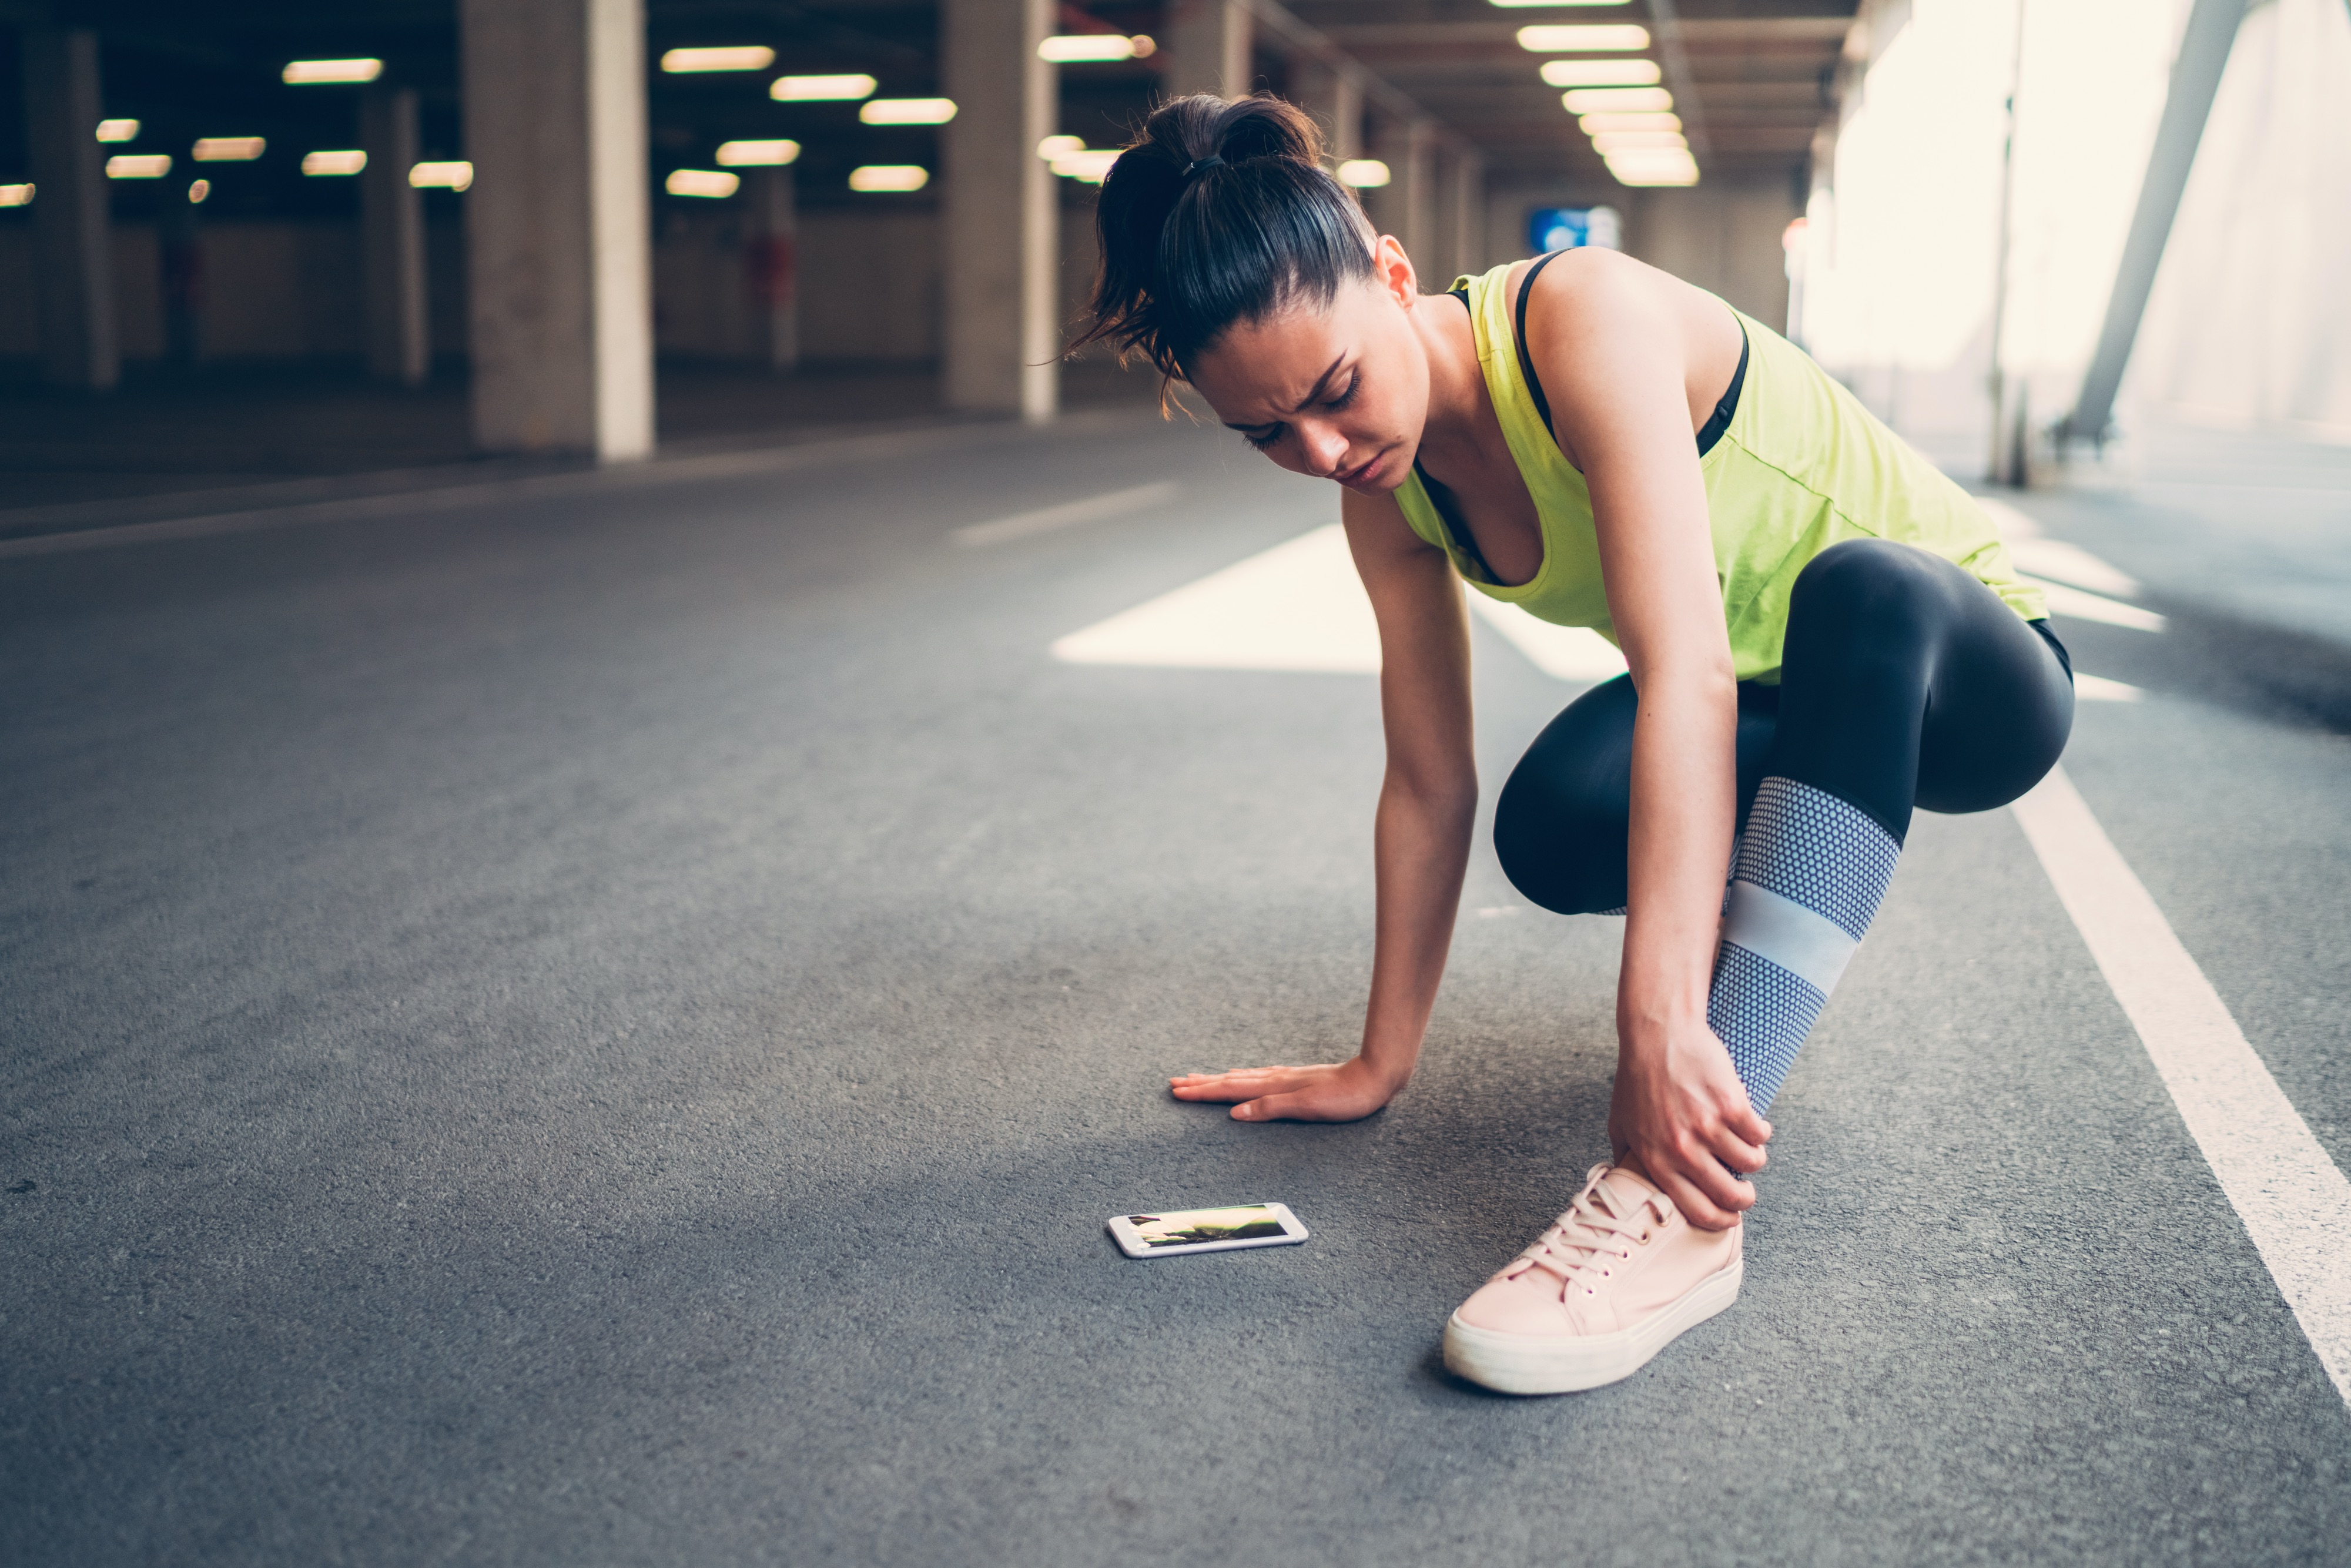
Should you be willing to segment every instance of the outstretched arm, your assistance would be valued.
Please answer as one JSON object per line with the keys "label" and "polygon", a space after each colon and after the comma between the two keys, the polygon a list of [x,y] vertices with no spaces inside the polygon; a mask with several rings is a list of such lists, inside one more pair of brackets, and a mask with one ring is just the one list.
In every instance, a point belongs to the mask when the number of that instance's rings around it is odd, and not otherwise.
{"label": "outstretched arm", "polygon": [[1191,1074],[1170,1081],[1176,1098],[1234,1103],[1238,1119],[1353,1120],[1378,1109],[1401,1089],[1413,1071],[1447,957],[1476,810],[1477,784],[1472,751],[1468,629],[1460,592],[1445,555],[1412,535],[1393,498],[1346,492],[1342,503],[1350,545],[1379,623],[1383,657],[1381,689],[1387,762],[1375,820],[1376,933],[1371,992],[1361,1050],[1345,1062]]}

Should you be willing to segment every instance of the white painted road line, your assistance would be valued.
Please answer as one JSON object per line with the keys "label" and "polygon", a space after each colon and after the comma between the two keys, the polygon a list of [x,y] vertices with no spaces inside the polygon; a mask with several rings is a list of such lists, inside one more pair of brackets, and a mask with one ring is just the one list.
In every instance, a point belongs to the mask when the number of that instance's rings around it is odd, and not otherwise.
{"label": "white painted road line", "polygon": [[1627,666],[1620,651],[1590,628],[1562,626],[1538,620],[1516,605],[1495,600],[1473,590],[1465,590],[1470,608],[1545,674],[1568,682],[1591,683],[1610,679],[1625,672]]}
{"label": "white painted road line", "polygon": [[950,536],[958,546],[977,547],[1007,542],[1109,518],[1173,501],[1182,489],[1176,482],[1169,481],[1123,489],[960,528]]}
{"label": "white painted road line", "polygon": [[2061,768],[2012,808],[2062,901],[2152,1060],[2184,1121],[2340,1395],[2351,1403],[2351,1182],[2335,1167],[2245,1039],[2228,1009]]}
{"label": "white painted road line", "polygon": [[2041,538],[2007,540],[2010,556],[2022,572],[2099,593],[2127,599],[2138,597],[2145,591],[2140,581],[2078,546],[2055,538]]}
{"label": "white painted road line", "polygon": [[2074,678],[2075,693],[2078,700],[2131,703],[2140,701],[2145,695],[2142,688],[2114,679],[2076,672]]}
{"label": "white painted road line", "polygon": [[2052,614],[2084,619],[2152,632],[2164,632],[2168,623],[2164,615],[2080,589],[2020,573],[2023,580],[2042,589]]}
{"label": "white painted road line", "polygon": [[1371,604],[1356,576],[1343,528],[1332,523],[1054,642],[1052,654],[1068,663],[1290,672],[1376,674],[1382,665],[1378,632]]}

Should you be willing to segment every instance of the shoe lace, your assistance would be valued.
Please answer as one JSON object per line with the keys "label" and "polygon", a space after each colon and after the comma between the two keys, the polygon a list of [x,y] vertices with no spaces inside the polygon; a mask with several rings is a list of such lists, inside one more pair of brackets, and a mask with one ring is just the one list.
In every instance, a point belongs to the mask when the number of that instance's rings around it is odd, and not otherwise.
{"label": "shoe lace", "polygon": [[1505,1270],[1505,1277],[1514,1279],[1537,1267],[1560,1277],[1563,1291],[1580,1288],[1587,1294],[1596,1293],[1599,1281],[1613,1276],[1613,1262],[1630,1259],[1632,1246],[1648,1242],[1655,1226],[1667,1222],[1674,1212],[1671,1199],[1655,1190],[1619,1213],[1622,1197],[1600,1180],[1614,1167],[1604,1162],[1590,1170],[1584,1188],[1559,1218]]}

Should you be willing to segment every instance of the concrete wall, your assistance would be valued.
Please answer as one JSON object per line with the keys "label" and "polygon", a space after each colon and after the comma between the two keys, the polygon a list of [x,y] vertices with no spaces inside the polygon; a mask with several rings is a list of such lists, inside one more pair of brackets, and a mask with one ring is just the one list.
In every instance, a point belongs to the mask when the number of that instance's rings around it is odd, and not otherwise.
{"label": "concrete wall", "polygon": [[[129,359],[155,359],[163,353],[164,333],[159,247],[153,228],[118,225],[113,232],[114,265],[121,353]],[[0,228],[0,357],[35,359],[40,352],[33,229],[29,224],[15,223]]]}
{"label": "concrete wall", "polygon": [[1789,297],[1782,237],[1788,224],[1800,214],[1788,180],[1750,183],[1708,182],[1687,189],[1629,189],[1607,181],[1594,183],[1495,181],[1489,187],[1486,238],[1489,265],[1529,256],[1528,220],[1531,211],[1546,207],[1610,205],[1624,214],[1627,253],[1713,293],[1776,330],[1784,330]]}
{"label": "concrete wall", "polygon": [[[799,225],[800,329],[804,361],[931,363],[941,352],[943,282],[937,213],[921,208],[802,213]],[[717,360],[757,359],[761,352],[750,316],[751,300],[739,222],[732,210],[715,206],[705,213],[673,213],[663,224],[654,246],[656,345],[664,355]],[[1061,227],[1062,322],[1074,320],[1092,287],[1097,256],[1091,202],[1064,205]]]}
{"label": "concrete wall", "polygon": [[[903,209],[865,213],[803,213],[798,229],[801,352],[805,361],[930,362],[939,354],[941,292],[936,215],[926,209]],[[752,298],[739,220],[732,211],[716,208],[705,214],[672,213],[661,226],[654,247],[656,346],[662,354],[706,359],[757,359],[763,353],[750,315]]]}
{"label": "concrete wall", "polygon": [[[204,225],[199,232],[203,258],[203,350],[205,357],[230,361],[353,358],[363,350],[357,225],[333,222],[236,221]],[[124,357],[134,361],[161,359],[166,341],[159,237],[152,225],[117,224],[113,230],[117,294]],[[28,357],[37,352],[37,298],[29,225],[0,227],[0,358]],[[464,353],[463,235],[455,224],[429,228],[427,248],[434,352],[443,356]]]}
{"label": "concrete wall", "polygon": [[[356,223],[238,221],[204,225],[204,354],[223,361],[353,359],[363,353],[361,277]],[[820,211],[801,215],[799,235],[803,356],[810,361],[930,363],[940,355],[941,267],[935,212],[912,206],[870,211]],[[762,353],[750,314],[752,298],[737,214],[715,204],[707,212],[668,215],[654,246],[656,341],[661,353],[688,358],[754,359]],[[118,224],[113,234],[123,353],[131,360],[154,361],[166,351],[160,245],[152,225]],[[29,359],[39,353],[31,226],[0,225],[0,358]],[[427,226],[432,342],[436,358],[461,358],[465,350],[464,238],[460,223],[442,220]],[[1096,257],[1091,202],[1081,200],[1062,212],[1062,320],[1073,319],[1091,287]]]}

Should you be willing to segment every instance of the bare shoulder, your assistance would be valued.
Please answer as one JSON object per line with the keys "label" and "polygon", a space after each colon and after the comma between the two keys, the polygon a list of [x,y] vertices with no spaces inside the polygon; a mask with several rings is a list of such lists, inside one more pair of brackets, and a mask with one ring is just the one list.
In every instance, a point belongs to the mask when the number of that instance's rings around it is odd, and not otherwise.
{"label": "bare shoulder", "polygon": [[1621,252],[1596,247],[1583,247],[1562,254],[1537,277],[1530,296],[1529,332],[1537,341],[1563,335],[1577,339],[1605,338],[1629,329],[1655,331],[1656,327],[1677,318],[1689,298],[1703,298],[1689,284]]}
{"label": "bare shoulder", "polygon": [[1618,252],[1581,248],[1560,256],[1537,277],[1529,299],[1525,346],[1547,393],[1562,448],[1579,467],[1589,467],[1583,459],[1616,444],[1613,435],[1630,420],[1667,429],[1686,418],[1694,432],[1733,373],[1744,340],[1735,316],[1719,299],[1670,274]]}

